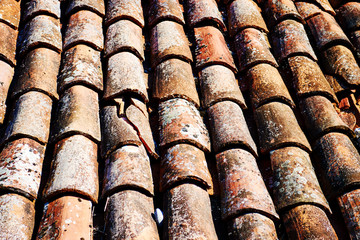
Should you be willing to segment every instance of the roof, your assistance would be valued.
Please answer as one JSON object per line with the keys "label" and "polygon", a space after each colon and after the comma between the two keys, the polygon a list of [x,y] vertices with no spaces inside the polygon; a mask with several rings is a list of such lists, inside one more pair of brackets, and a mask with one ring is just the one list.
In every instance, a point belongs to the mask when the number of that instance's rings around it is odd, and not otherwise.
{"label": "roof", "polygon": [[360,239],[360,157],[359,153],[360,115],[360,3],[340,0],[150,0],[66,0],[1,0],[0,8],[0,239],[296,239]]}

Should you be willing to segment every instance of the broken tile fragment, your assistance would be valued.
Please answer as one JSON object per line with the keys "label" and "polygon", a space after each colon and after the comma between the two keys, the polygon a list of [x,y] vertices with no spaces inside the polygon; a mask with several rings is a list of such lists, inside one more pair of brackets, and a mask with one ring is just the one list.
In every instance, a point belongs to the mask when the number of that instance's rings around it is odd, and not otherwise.
{"label": "broken tile fragment", "polygon": [[148,18],[148,22],[149,28],[153,27],[157,24],[162,21],[171,20],[183,25],[185,25],[185,22],[183,14],[183,8],[181,4],[180,6],[179,0],[151,0],[150,3]]}
{"label": "broken tile fragment", "polygon": [[58,19],[60,18],[60,1],[58,0],[29,0],[25,2],[24,10],[25,9],[22,19],[23,22],[27,22],[31,20],[33,18],[38,15],[47,15],[55,18]]}
{"label": "broken tile fragment", "polygon": [[360,237],[360,206],[360,189],[356,189],[356,190],[351,191],[344,194],[339,197],[338,200],[339,205],[350,236],[350,239],[356,239]]}
{"label": "broken tile fragment", "polygon": [[0,21],[5,23],[9,25],[11,27],[15,29],[18,29],[18,27],[20,19],[20,4],[18,1],[12,0],[4,0],[0,2]]}
{"label": "broken tile fragment", "polygon": [[101,17],[104,17],[105,13],[105,9],[104,0],[70,0],[65,14],[68,16],[75,13],[76,12],[82,10],[87,10],[92,11],[97,14]]}
{"label": "broken tile fragment", "polygon": [[111,24],[121,19],[127,19],[132,21],[138,25],[142,28],[143,28],[145,24],[144,20],[143,11],[141,3],[141,0],[131,0],[133,1],[125,0],[108,0],[107,3],[106,13],[105,18],[105,26],[107,27]]}

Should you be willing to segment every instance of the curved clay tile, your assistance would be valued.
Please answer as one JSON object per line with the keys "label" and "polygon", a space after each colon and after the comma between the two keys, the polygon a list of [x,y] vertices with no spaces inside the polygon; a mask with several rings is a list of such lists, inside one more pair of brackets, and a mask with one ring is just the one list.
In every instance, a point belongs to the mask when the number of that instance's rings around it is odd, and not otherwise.
{"label": "curved clay tile", "polygon": [[108,0],[107,3],[106,13],[105,20],[105,26],[107,27],[111,24],[121,19],[127,19],[132,21],[138,25],[142,28],[143,28],[145,24],[144,20],[143,11],[141,4],[141,0]]}
{"label": "curved clay tile", "polygon": [[15,53],[16,55],[16,44],[18,35],[18,31],[14,29],[8,25],[2,22],[0,22],[0,59],[8,63],[12,66],[16,65]]}
{"label": "curved clay tile", "polygon": [[23,21],[21,22],[27,22],[29,21],[36,16],[41,15],[46,15],[59,19],[61,14],[60,5],[60,1],[58,0],[30,0],[25,2],[24,8],[25,10],[21,20]]}
{"label": "curved clay tile", "polygon": [[75,12],[83,10],[87,10],[92,11],[97,14],[101,17],[104,17],[105,13],[105,7],[104,0],[70,0],[69,3],[68,7],[65,14],[68,16],[75,13]]}
{"label": "curved clay tile", "polygon": [[185,22],[183,14],[183,9],[182,5],[179,4],[179,0],[152,0],[150,4],[148,18],[148,24],[149,28],[153,27],[157,24],[162,21],[171,20],[183,25],[185,25]]}
{"label": "curved clay tile", "polygon": [[349,37],[352,43],[355,48],[355,52],[358,59],[360,59],[360,30],[358,30],[351,32],[349,35]]}
{"label": "curved clay tile", "polygon": [[0,60],[0,73],[1,71],[0,80],[0,124],[2,125],[4,122],[5,115],[7,106],[6,103],[9,88],[13,78],[14,72],[14,68],[7,63],[3,61]]}
{"label": "curved clay tile", "polygon": [[20,4],[18,1],[12,0],[2,0],[0,3],[0,21],[5,23],[9,25],[11,27],[15,29],[18,29],[18,27],[20,20]]}
{"label": "curved clay tile", "polygon": [[305,24],[305,22],[302,17],[297,10],[296,5],[295,7],[294,1],[290,0],[266,0],[265,3],[264,8],[265,8],[264,12],[267,17],[267,22],[270,27],[273,27],[282,21],[290,19],[292,19],[304,24]]}
{"label": "curved clay tile", "polygon": [[356,190],[351,191],[342,195],[338,198],[338,202],[345,222],[351,239],[356,239],[360,234],[360,224],[359,220],[358,222],[360,209],[359,210],[360,202],[360,189],[356,189]]}
{"label": "curved clay tile", "polygon": [[321,8],[317,5],[313,3],[309,2],[305,0],[306,1],[296,1],[295,4],[299,13],[301,14],[302,18],[306,21],[312,17],[321,13],[322,12],[323,12]]}
{"label": "curved clay tile", "polygon": [[339,8],[337,10],[337,14],[336,16],[341,26],[348,31],[359,30],[360,26],[360,3],[358,2],[350,2],[343,5]]}

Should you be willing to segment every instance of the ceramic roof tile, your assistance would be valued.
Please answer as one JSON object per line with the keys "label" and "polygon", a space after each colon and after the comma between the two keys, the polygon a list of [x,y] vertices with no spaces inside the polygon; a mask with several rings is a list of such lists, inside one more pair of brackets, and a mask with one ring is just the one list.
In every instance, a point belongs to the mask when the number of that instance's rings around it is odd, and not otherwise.
{"label": "ceramic roof tile", "polygon": [[246,70],[246,79],[248,83],[251,88],[251,99],[253,107],[257,108],[266,103],[273,101],[280,101],[285,103],[294,109],[295,105],[285,84],[278,70],[274,66],[267,64],[258,64]]}
{"label": "ceramic roof tile", "polygon": [[78,197],[68,196],[64,196],[47,203],[44,206],[42,219],[41,220],[39,229],[36,236],[36,240],[50,240],[55,236],[61,239],[79,239],[88,240],[92,239],[92,202]]}
{"label": "ceramic roof tile", "polygon": [[17,29],[19,24],[20,18],[20,4],[18,1],[12,0],[2,0],[0,4],[0,21],[5,23],[12,27],[12,28]]}
{"label": "ceramic roof tile", "polygon": [[255,212],[260,213],[274,220],[280,219],[276,212],[275,207],[263,180],[253,155],[246,151],[241,149],[230,149],[216,155],[221,192],[222,200],[222,217],[225,221],[240,214],[248,212]]}
{"label": "ceramic roof tile", "polygon": [[337,10],[337,18],[341,26],[348,31],[351,31],[356,30],[360,28],[360,3],[356,2],[350,2],[343,5],[339,8]]}
{"label": "ceramic roof tile", "polygon": [[4,122],[5,115],[7,106],[6,105],[6,100],[8,95],[8,91],[13,78],[14,72],[14,68],[9,65],[9,64],[5,62],[0,60],[0,73],[1,71],[0,80],[0,124],[2,125]]}
{"label": "ceramic roof tile", "polygon": [[163,191],[173,187],[178,183],[187,181],[196,182],[200,184],[206,188],[212,188],[212,181],[210,173],[207,164],[204,152],[196,147],[188,144],[178,144],[168,148],[164,153],[161,159],[160,174],[162,177],[160,181],[160,190]]}
{"label": "ceramic roof tile", "polygon": [[151,64],[153,68],[163,61],[170,58],[179,58],[184,60],[188,62],[192,62],[193,58],[189,47],[189,43],[184,31],[183,26],[175,22],[171,21],[163,21],[154,26],[151,30],[151,37],[150,41],[151,45]]}
{"label": "ceramic roof tile", "polygon": [[150,28],[154,27],[157,24],[162,21],[169,20],[171,20],[183,25],[185,25],[185,22],[183,14],[183,7],[179,2],[179,0],[152,0],[149,8],[148,19],[148,24]]}
{"label": "ceramic roof tile", "polygon": [[360,30],[355,30],[357,31],[354,31],[350,33],[349,32],[349,37],[355,49],[355,53],[358,59],[360,58]]}
{"label": "ceramic roof tile", "polygon": [[268,31],[266,24],[261,14],[261,10],[255,2],[251,0],[234,0],[228,7],[228,23],[230,36],[234,36],[240,31],[246,28],[255,28],[263,32],[267,33]]}
{"label": "ceramic roof tile", "polygon": [[233,102],[227,101],[222,101],[208,108],[207,112],[209,116],[209,121],[212,143],[213,148],[215,153],[221,152],[226,149],[237,147],[244,148],[249,151],[254,155],[257,156],[257,149],[248,128],[243,114],[241,109],[239,105]]}
{"label": "ceramic roof tile", "polygon": [[97,145],[86,137],[79,135],[75,135],[61,140],[55,144],[54,155],[51,166],[50,175],[44,190],[42,198],[45,202],[52,198],[58,197],[64,194],[75,194],[91,200],[97,204],[99,188],[97,152]]}
{"label": "ceramic roof tile", "polygon": [[304,20],[307,20],[312,17],[316,15],[321,13],[322,11],[319,6],[311,2],[307,1],[296,1],[295,4],[299,13],[300,13]]}
{"label": "ceramic roof tile", "polygon": [[60,98],[57,107],[55,119],[53,120],[52,135],[51,141],[54,142],[71,135],[78,134],[85,136],[96,142],[101,142],[99,115],[98,96],[96,92],[86,87],[79,85],[75,85],[66,90],[65,91]]}
{"label": "ceramic roof tile", "polygon": [[35,140],[42,144],[46,144],[48,140],[49,134],[50,122],[52,106],[52,100],[46,95],[42,93],[38,92],[31,91],[24,94],[19,97],[13,110],[10,119],[7,123],[7,125],[3,139],[3,141],[7,142],[11,140],[16,138],[27,137]]}
{"label": "ceramic roof tile", "polygon": [[36,48],[36,49],[29,51],[24,57],[20,64],[18,62],[17,73],[14,80],[14,84],[11,95],[12,98],[16,98],[20,95],[30,91],[38,91],[48,95],[54,100],[58,100],[57,85],[57,76],[59,71],[61,55],[59,53],[47,48]]}
{"label": "ceramic roof tile", "polygon": [[301,23],[305,23],[305,22],[302,17],[298,12],[293,0],[267,0],[264,5],[265,11],[264,11],[268,25],[272,27],[276,25],[282,21],[288,19],[293,19]]}
{"label": "ceramic roof tile", "polygon": [[70,16],[70,15],[75,13],[76,12],[82,10],[87,10],[92,11],[97,14],[101,17],[104,17],[105,13],[105,7],[104,0],[70,0],[69,3],[68,7],[66,11],[66,15]]}
{"label": "ceramic roof tile", "polygon": [[143,28],[145,24],[144,20],[143,11],[141,4],[141,0],[108,0],[107,3],[107,8],[105,18],[105,26],[108,26],[113,23],[121,19],[127,19],[132,21],[138,25],[142,28]]}
{"label": "ceramic roof tile", "polygon": [[243,30],[236,35],[235,42],[235,46],[239,63],[239,71],[247,70],[249,68],[257,64],[262,63],[267,63],[274,66],[274,67],[278,67],[278,65],[270,50],[270,45],[267,38],[266,34],[265,34],[258,30],[253,28],[248,28]]}
{"label": "ceramic roof tile", "polygon": [[354,190],[344,194],[338,198],[338,202],[345,221],[349,234],[351,239],[355,239],[359,237],[360,235],[360,223],[359,219],[360,217],[359,215],[360,211],[359,207],[360,205],[359,200],[360,202],[360,189],[355,189],[357,190]]}
{"label": "ceramic roof tile", "polygon": [[31,239],[35,222],[35,207],[33,202],[26,198],[22,196],[15,194],[4,194],[0,196],[0,234],[0,239]]}
{"label": "ceramic roof tile", "polygon": [[194,27],[202,25],[200,24],[212,25],[216,26],[223,31],[226,31],[226,27],[223,20],[222,16],[218,8],[218,6],[215,0],[188,0],[187,2],[186,0],[187,16],[187,23],[189,27]]}
{"label": "ceramic roof tile", "polygon": [[0,172],[1,176],[0,183],[0,188],[5,191],[11,191],[23,195],[32,200],[37,198],[38,192],[40,186],[41,174],[45,151],[45,146],[29,138],[23,138],[21,139],[15,140],[6,144],[0,154]]}
{"label": "ceramic roof tile", "polygon": [[339,77],[326,74],[325,75],[325,76],[331,87],[334,91],[337,94],[339,94],[350,91],[349,90],[349,86],[343,83],[343,82]]}
{"label": "ceramic roof tile", "polygon": [[120,147],[114,151],[106,158],[105,163],[105,169],[103,183],[102,198],[110,196],[116,192],[126,188],[129,188],[145,190],[149,195],[154,195],[154,189],[151,170],[150,165],[150,161],[143,147],[140,147],[132,145],[127,145]]}
{"label": "ceramic roof tile", "polygon": [[16,62],[15,58],[16,48],[16,42],[18,34],[18,31],[14,29],[8,25],[2,22],[0,22],[0,34],[1,32],[0,39],[0,59],[7,62],[8,63],[12,66],[15,66]]}
{"label": "ceramic roof tile", "polygon": [[61,12],[60,7],[60,1],[58,0],[26,0],[25,3],[24,8],[26,9],[22,17],[22,22],[27,22],[31,19],[38,15],[46,15],[59,19],[60,17]]}
{"label": "ceramic roof tile", "polygon": [[211,208],[209,196],[207,192],[201,188],[193,184],[183,184],[171,189],[166,193],[165,198],[166,214],[167,218],[164,223],[165,235],[165,239],[204,239],[215,240],[217,238],[211,213]]}
{"label": "ceramic roof tile", "polygon": [[108,239],[149,239],[158,240],[159,238],[157,227],[152,215],[154,211],[153,202],[152,198],[136,191],[125,190],[114,194],[109,198],[105,214],[105,220],[107,223],[105,228],[105,232]]}
{"label": "ceramic roof tile", "polygon": [[102,25],[102,19],[98,14],[86,10],[82,10],[77,12],[70,16],[69,20],[64,37],[63,49],[66,50],[78,44],[85,44],[90,46],[97,50],[101,51],[103,49],[104,41]]}
{"label": "ceramic roof tile", "polygon": [[240,105],[242,109],[246,109],[247,107],[245,100],[241,92],[236,78],[234,73],[228,68],[224,66],[220,65],[211,65],[204,68],[199,72],[199,79],[201,88],[202,98],[202,105],[205,109],[219,102],[224,101],[232,101]]}

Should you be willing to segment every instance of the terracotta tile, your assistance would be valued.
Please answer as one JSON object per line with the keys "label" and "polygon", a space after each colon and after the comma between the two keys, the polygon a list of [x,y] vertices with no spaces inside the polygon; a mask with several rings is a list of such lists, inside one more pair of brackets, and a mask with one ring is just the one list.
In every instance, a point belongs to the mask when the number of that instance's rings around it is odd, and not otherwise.
{"label": "terracotta tile", "polygon": [[[333,8],[334,4],[333,5],[334,0],[329,0],[331,1],[327,0],[315,0],[316,3],[321,7],[323,11],[327,12],[335,17],[336,13]],[[338,0],[335,0],[336,1]]]}
{"label": "terracotta tile", "polygon": [[305,98],[300,101],[300,107],[302,115],[308,131],[312,138],[316,139],[325,134],[329,132],[342,132],[346,133],[349,137],[355,137],[354,133],[341,119],[330,101],[326,98],[322,96],[316,95]]}
{"label": "terracotta tile", "polygon": [[190,64],[179,59],[173,58],[164,61],[155,67],[154,71],[153,88],[153,98],[159,101],[162,101],[177,97],[185,99],[194,103],[198,107],[200,106],[200,102],[196,87],[191,65]]}
{"label": "terracotta tile", "polygon": [[118,148],[125,145],[135,145],[140,146],[143,144],[139,138],[138,134],[134,128],[123,114],[122,115],[118,115],[119,110],[117,106],[106,106],[101,110],[102,130],[101,152],[103,158],[107,157],[109,154]]}
{"label": "terracotta tile", "polygon": [[67,195],[76,194],[97,203],[98,199],[99,189],[98,166],[97,157],[97,144],[96,144],[87,138],[81,135],[75,135],[61,140],[55,144],[54,155],[51,165],[50,174],[42,196],[43,201],[47,201],[52,198],[53,199],[65,194]]}
{"label": "terracotta tile", "polygon": [[165,197],[165,215],[167,218],[164,223],[164,229],[165,239],[189,239],[198,240],[202,239],[215,240],[217,238],[211,214],[211,208],[209,196],[207,192],[198,186],[191,184],[183,184],[168,191]]}
{"label": "terracotta tile", "polygon": [[102,51],[103,47],[104,37],[103,38],[102,19],[100,16],[93,12],[85,10],[81,10],[72,15],[69,19],[69,23],[68,23],[64,37],[64,41],[63,45],[64,51],[78,44],[85,44],[90,46],[96,50]]}
{"label": "terracotta tile", "polygon": [[0,124],[1,126],[4,122],[5,115],[7,106],[6,105],[6,100],[8,95],[8,91],[13,78],[14,72],[14,68],[12,67],[8,64],[7,63],[0,60],[0,73],[1,71],[0,80]]}
{"label": "terracotta tile", "polygon": [[360,155],[351,141],[347,136],[341,133],[334,133],[329,133],[320,138],[314,145],[314,151],[316,158],[317,169],[319,177],[319,181],[322,183],[324,191],[327,197],[337,197],[339,193],[343,192],[347,189],[359,185],[360,179]]}
{"label": "terracotta tile", "polygon": [[337,10],[337,18],[340,24],[346,31],[350,31],[355,30],[360,28],[360,3],[356,2],[350,2],[343,5],[339,8]]}
{"label": "terracotta tile", "polygon": [[[337,240],[338,238],[325,212],[317,206],[307,204],[305,205],[300,205],[289,210],[285,212],[281,216],[289,239],[326,239]],[[316,221],[313,220],[316,219]]]}
{"label": "terracotta tile", "polygon": [[20,31],[19,36],[17,49],[20,56],[22,56],[27,53],[31,50],[35,48],[44,47],[52,49],[55,51],[60,53],[62,49],[62,39],[60,29],[60,24],[59,20],[49,16],[44,15],[40,15],[35,17],[25,24],[24,28]]}
{"label": "terracotta tile", "polygon": [[51,142],[56,142],[63,138],[76,134],[84,135],[97,143],[101,141],[99,118],[99,110],[98,97],[97,93],[90,89],[81,85],[75,85],[65,91],[58,102],[57,109],[53,125]]}
{"label": "terracotta tile", "polygon": [[22,196],[15,194],[5,194],[0,196],[0,239],[31,239],[35,222],[35,207],[33,202],[26,198]]}
{"label": "terracotta tile", "polygon": [[200,70],[207,66],[212,65],[223,65],[231,69],[236,74],[237,70],[232,56],[227,45],[223,35],[222,35],[221,31],[214,27],[210,26],[195,28],[194,31],[196,43],[195,53],[196,57],[196,68]]}
{"label": "terracotta tile", "polygon": [[1,177],[0,182],[0,188],[5,191],[11,191],[23,195],[32,200],[37,198],[39,188],[40,184],[43,160],[44,159],[45,147],[39,143],[29,138],[24,138],[15,140],[6,144],[0,154],[0,173]]}
{"label": "terracotta tile", "polygon": [[306,1],[296,1],[295,4],[299,13],[300,13],[304,20],[307,20],[316,15],[320,14],[322,11],[322,9],[317,5],[310,1],[310,2]]}
{"label": "terracotta tile", "polygon": [[227,100],[232,101],[240,105],[242,109],[247,109],[247,106],[238,84],[238,81],[235,77],[234,73],[228,68],[224,66],[220,65],[212,65],[202,69],[199,73],[199,79],[201,88],[202,98],[202,107],[207,108],[218,102]]}
{"label": "terracotta tile", "polygon": [[150,165],[150,161],[148,157],[144,148],[132,145],[126,145],[119,148],[113,152],[106,158],[105,163],[105,169],[103,182],[102,199],[112,194],[125,188],[131,188],[145,190],[148,194],[153,195],[154,193],[154,189],[151,170]]}
{"label": "terracotta tile", "polygon": [[350,41],[336,21],[334,17],[329,14],[325,12],[323,12],[307,20],[308,25],[316,44],[316,47],[320,50],[326,50],[330,45],[340,44],[344,45],[348,47],[352,47]]}
{"label": "terracotta tile", "polygon": [[239,147],[244,148],[251,152],[253,155],[257,156],[257,148],[251,136],[241,109],[239,105],[233,102],[228,101],[224,101],[215,104],[208,108],[207,112],[209,117],[209,123],[213,148],[216,153],[220,152],[226,149],[234,147]]}
{"label": "terracotta tile", "polygon": [[266,33],[269,33],[265,22],[261,14],[261,10],[255,2],[251,0],[234,0],[228,7],[228,23],[230,36],[234,36],[240,31],[246,28],[254,28]]}
{"label": "terracotta tile", "polygon": [[105,233],[108,239],[129,239],[140,240],[145,239],[158,240],[159,237],[156,224],[152,216],[154,210],[152,198],[136,191],[131,191],[127,190],[115,194],[109,197],[105,215]]}
{"label": "terracotta tile", "polygon": [[104,54],[105,58],[107,58],[119,52],[124,51],[130,51],[138,57],[143,61],[145,57],[144,54],[144,40],[142,34],[142,29],[136,24],[131,21],[124,19],[110,25],[107,30],[106,34],[105,43],[105,50]]}
{"label": "terracotta tile", "polygon": [[264,8],[265,8],[264,12],[266,17],[267,23],[270,27],[273,27],[279,23],[284,20],[291,19],[295,20],[301,23],[305,24],[305,22],[302,17],[297,10],[296,5],[295,7],[294,1],[290,0],[266,0],[265,3]]}
{"label": "terracotta tile", "polygon": [[257,64],[262,63],[267,63],[274,66],[274,67],[278,67],[278,65],[270,50],[270,45],[267,38],[266,34],[265,34],[258,30],[253,28],[247,28],[236,35],[235,42],[235,46],[239,63],[239,71],[243,71]]}
{"label": "terracotta tile", "polygon": [[184,21],[183,10],[184,12],[182,5],[179,4],[179,0],[151,0],[150,3],[148,20],[148,24],[149,28],[153,27],[161,21],[170,20],[174,21],[180,24],[185,25],[185,19]]}
{"label": "terracotta tile", "polygon": [[33,18],[38,15],[47,15],[55,18],[58,19],[60,18],[60,1],[56,0],[29,0],[25,2],[24,7],[25,11],[23,11],[24,13],[22,17],[22,21],[24,22],[28,22],[29,21]]}
{"label": "terracotta tile", "polygon": [[350,33],[349,32],[349,37],[355,49],[355,53],[357,56],[359,60],[360,58],[360,30],[355,30],[357,31],[354,31]]}
{"label": "terracotta tile", "polygon": [[162,177],[160,181],[160,190],[163,191],[168,189],[180,182],[187,182],[185,181],[197,182],[206,188],[212,188],[212,181],[210,173],[207,164],[204,152],[196,147],[186,144],[178,144],[174,146],[167,149],[161,159],[160,174]]}
{"label": "terracotta tile", "polygon": [[303,132],[298,124],[297,120],[293,112],[289,106],[285,104],[278,102],[273,102],[263,105],[255,110],[255,119],[257,124],[260,143],[260,150],[262,153],[266,153],[277,148],[288,146],[296,146],[301,148],[309,152],[312,150]]}
{"label": "terracotta tile", "polygon": [[216,26],[220,29],[225,32],[226,31],[226,27],[224,21],[223,23],[223,18],[218,8],[218,6],[215,0],[188,0],[190,1],[186,1],[187,15],[187,22],[188,26],[192,28],[200,25],[206,23],[206,25],[211,25],[209,24]]}
{"label": "terracotta tile", "polygon": [[97,91],[103,91],[103,76],[101,58],[101,52],[83,44],[79,44],[71,48],[64,52],[62,59],[62,64],[59,75],[58,80],[58,90],[61,94],[66,89],[74,85],[84,85],[89,87]]}
{"label": "terracotta tile", "polygon": [[105,20],[105,25],[106,27],[120,19],[128,19],[132,21],[138,25],[142,28],[143,28],[145,24],[144,21],[143,11],[141,3],[141,0],[108,0],[107,3],[106,13]]}
{"label": "terracotta tile", "polygon": [[268,102],[273,101],[280,101],[285,103],[294,109],[295,105],[285,84],[278,70],[274,66],[267,64],[258,64],[246,71],[246,77],[250,86],[251,101],[254,108],[257,108],[262,105]]}
{"label": "terracotta tile", "polygon": [[276,212],[275,207],[258,168],[256,161],[253,155],[246,151],[241,149],[230,149],[216,155],[222,200],[221,209],[222,217],[224,220],[232,218],[244,212],[255,212],[263,214],[275,220],[280,219]]}
{"label": "terracotta tile", "polygon": [[2,0],[0,4],[0,12],[1,18],[0,16],[0,21],[5,23],[12,27],[12,28],[17,29],[19,24],[20,18],[20,3],[14,0]]}
{"label": "terracotta tile", "polygon": [[171,58],[179,58],[185,60],[183,61],[192,62],[193,58],[189,47],[189,43],[184,31],[182,25],[172,21],[162,21],[155,26],[151,30],[151,37],[150,41],[151,45],[151,66],[154,68],[160,63],[165,60]]}
{"label": "terracotta tile", "polygon": [[257,213],[247,213],[231,220],[228,225],[228,229],[229,233],[228,232],[229,239],[260,239],[276,240],[278,239],[275,226],[273,221],[267,217],[261,214]]}
{"label": "terracotta tile", "polygon": [[274,54],[279,62],[283,61],[289,57],[296,55],[304,55],[310,58],[315,61],[317,61],[317,58],[312,48],[308,38],[303,24],[293,20],[286,20],[279,23],[275,28],[273,33],[272,31],[272,41],[274,49]]}
{"label": "terracotta tile", "polygon": [[349,90],[349,86],[345,84],[346,83],[339,78],[341,77],[333,76],[325,74],[325,76],[327,80],[334,91],[336,95],[337,94],[338,94],[346,92]]}
{"label": "terracotta tile", "polygon": [[159,108],[159,123],[160,143],[160,147],[168,147],[168,146],[180,143],[188,143],[196,146],[202,150],[206,152],[210,152],[210,140],[208,132],[205,125],[199,112],[193,104],[183,99],[176,98],[160,103]]}
{"label": "terracotta tile", "polygon": [[7,62],[8,63],[12,66],[16,65],[15,53],[16,55],[16,43],[18,35],[18,31],[14,29],[8,25],[2,22],[0,22],[0,33],[1,31],[0,40],[0,59]]}
{"label": "terracotta tile", "polygon": [[45,204],[41,221],[39,229],[37,233],[36,240],[48,240],[56,238],[59,239],[77,239],[88,240],[92,239],[92,205],[91,201],[85,200],[77,197],[69,196],[65,196]]}
{"label": "terracotta tile", "polygon": [[356,239],[360,237],[360,189],[355,189],[357,190],[354,190],[344,194],[338,198],[338,202],[344,219],[351,239]]}
{"label": "terracotta tile", "polygon": [[20,95],[29,91],[38,91],[46,94],[54,100],[57,100],[59,97],[57,91],[57,76],[59,71],[61,55],[59,53],[47,48],[36,48],[25,55],[20,65],[17,69],[17,75],[14,80],[14,86],[12,89],[11,97],[16,98]]}
{"label": "terracotta tile", "polygon": [[105,100],[110,100],[114,98],[128,94],[133,94],[139,96],[139,98],[148,103],[148,96],[146,83],[147,81],[146,77],[144,73],[144,69],[140,59],[133,54],[125,51],[126,52],[120,52],[110,57],[108,61],[104,95],[103,98]]}
{"label": "terracotta tile", "polygon": [[294,56],[289,58],[288,59],[289,71],[291,75],[292,84],[291,84],[296,92],[296,95],[300,98],[308,96],[317,95],[322,95],[326,97],[333,102],[337,103],[338,101],[334,91],[317,63],[305,56]]}
{"label": "terracotta tile", "polygon": [[352,85],[356,85],[360,84],[360,69],[352,52],[348,48],[341,45],[337,45],[332,47],[331,47],[326,50],[322,53],[323,64],[325,72],[331,75],[335,75],[339,76],[348,84]]}
{"label": "terracotta tile", "polygon": [[13,110],[6,128],[3,139],[3,143],[10,141],[15,138],[26,137],[33,139],[43,144],[47,143],[49,135],[50,122],[52,106],[52,100],[46,95],[42,93],[34,91],[32,91],[24,94],[19,97]]}
{"label": "terracotta tile", "polygon": [[68,7],[66,11],[66,15],[69,17],[72,14],[76,13],[77,11],[84,10],[88,10],[93,12],[97,14],[101,17],[104,17],[105,13],[105,7],[104,0],[70,0],[69,3]]}

